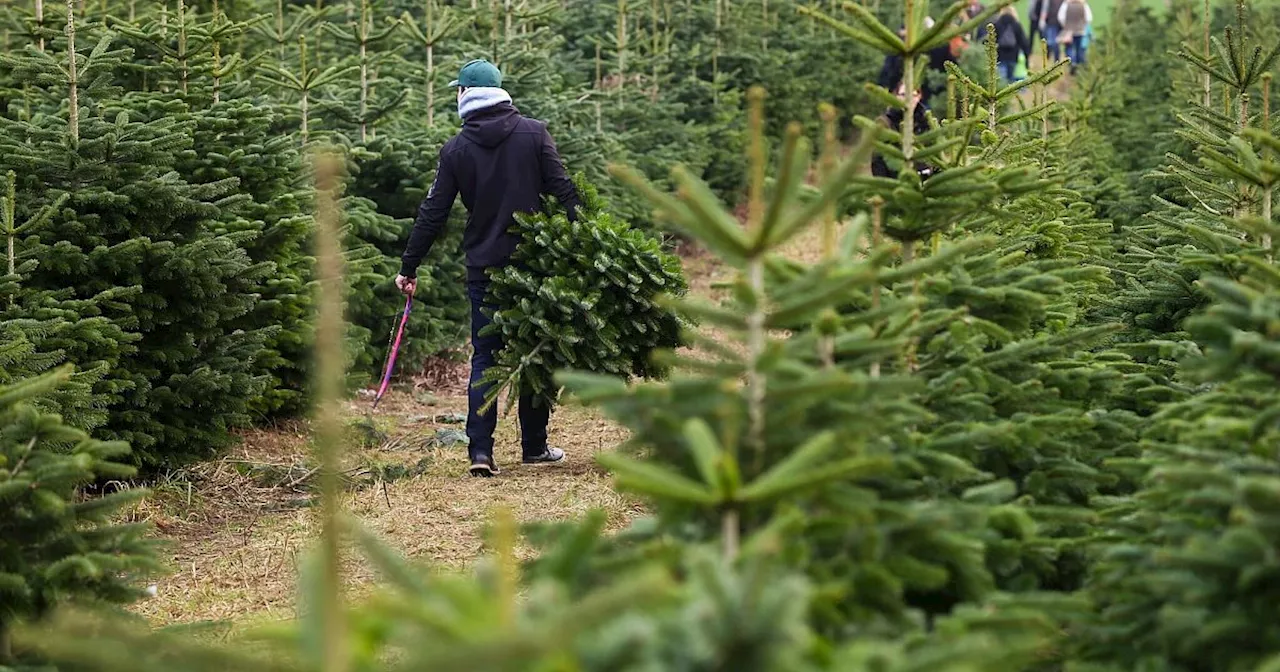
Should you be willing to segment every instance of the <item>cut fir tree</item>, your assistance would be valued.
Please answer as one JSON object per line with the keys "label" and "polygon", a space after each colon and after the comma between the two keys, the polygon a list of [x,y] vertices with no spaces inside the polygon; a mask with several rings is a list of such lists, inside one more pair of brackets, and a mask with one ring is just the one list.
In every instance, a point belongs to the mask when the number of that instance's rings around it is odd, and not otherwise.
{"label": "cut fir tree", "polygon": [[627,378],[659,378],[667,371],[651,358],[658,349],[674,349],[681,344],[682,320],[664,305],[664,297],[682,297],[688,289],[677,258],[665,252],[657,239],[611,216],[594,188],[580,177],[575,181],[583,204],[575,221],[570,222],[565,213],[549,207],[546,213],[518,217],[517,234],[522,238],[508,267],[491,273],[490,304],[498,307],[485,334],[501,334],[504,344],[496,364],[480,383],[492,385],[487,395],[491,404],[506,387],[534,396],[539,403],[555,404],[559,389],[553,378],[558,370],[571,369]]}

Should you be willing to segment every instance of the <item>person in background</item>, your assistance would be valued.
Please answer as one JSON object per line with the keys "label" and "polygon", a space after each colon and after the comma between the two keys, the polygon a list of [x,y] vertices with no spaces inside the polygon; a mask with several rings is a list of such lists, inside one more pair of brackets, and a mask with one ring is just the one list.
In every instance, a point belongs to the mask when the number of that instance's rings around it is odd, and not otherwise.
{"label": "person in background", "polygon": [[1030,54],[1030,46],[1028,37],[1017,17],[1016,10],[1011,6],[1005,6],[993,22],[997,41],[997,66],[1002,78],[1006,84],[1012,83],[1016,79],[1015,74],[1019,55],[1023,53],[1029,60]]}
{"label": "person in background", "polygon": [[1070,71],[1074,75],[1079,67],[1084,65],[1086,60],[1086,48],[1087,34],[1092,22],[1092,12],[1087,0],[1065,0],[1061,5],[1058,11],[1058,21],[1063,31],[1070,33],[1071,39],[1066,45],[1067,55],[1071,62]]}
{"label": "person in background", "polygon": [[1045,0],[1033,0],[1029,6],[1028,17],[1029,48],[1027,60],[1030,66],[1030,51],[1035,49],[1036,36],[1040,34],[1039,29],[1039,17],[1042,11]]}
{"label": "person in background", "polygon": [[[922,92],[918,89],[915,94],[916,103],[913,120],[913,130],[917,135],[922,134],[930,130],[927,115],[929,108],[923,101]],[[873,177],[896,178],[898,174],[893,172],[882,155],[874,151],[871,158],[871,170]],[[886,126],[895,131],[901,132],[901,126],[906,114],[905,110],[897,107],[889,107],[881,117]],[[927,164],[916,162],[915,167],[922,177],[927,177],[932,171]],[[897,96],[905,101],[904,87],[900,83],[894,92]]]}
{"label": "person in background", "polygon": [[[969,0],[968,4],[963,11],[962,21],[972,20],[985,10],[985,6],[977,0]],[[973,37],[974,41],[980,42],[985,38],[986,28],[986,24],[984,23],[974,30]]]}
{"label": "person in background", "polygon": [[[903,81],[903,59],[895,54],[886,56],[877,80],[878,85],[905,101],[905,85]],[[918,134],[929,131],[927,116],[931,97],[936,91],[936,87],[931,86],[926,82],[919,82],[914,93],[916,103],[913,120],[913,131]],[[895,178],[896,174],[890,168],[882,155],[874,151],[871,158],[871,170],[874,177]],[[881,117],[886,126],[896,131],[901,131],[901,124],[906,115],[904,110],[897,107],[889,107]],[[943,68],[946,60],[952,53],[952,46],[948,43],[936,48],[930,52],[930,64],[928,69]],[[925,17],[925,29],[932,27],[934,21],[929,17]],[[898,36],[905,38],[905,27],[899,27]]]}
{"label": "person in background", "polygon": [[[945,90],[945,63],[955,62],[966,46],[962,36],[952,41],[941,45],[928,52],[928,66],[925,71],[926,81],[917,83],[922,102],[927,106],[931,106],[933,97],[938,93]],[[885,57],[876,83],[888,91],[896,92],[902,84],[903,70],[903,60],[899,55],[891,54]],[[933,19],[927,16],[924,23],[926,29],[933,27]],[[930,71],[942,73],[943,77],[929,77]],[[900,27],[898,35],[905,38],[905,27]]]}
{"label": "person in background", "polygon": [[[459,193],[469,214],[462,242],[467,268],[467,290],[471,305],[472,354],[466,431],[469,441],[470,475],[488,477],[499,474],[493,456],[497,403],[482,414],[487,388],[477,386],[487,369],[495,365],[502,337],[478,333],[490,323],[491,306],[487,304],[489,280],[486,269],[507,266],[519,240],[510,230],[517,212],[533,213],[541,210],[543,194],[554,196],[565,209],[570,221],[576,220],[580,200],[573,182],[569,179],[554,142],[544,123],[522,116],[503,87],[500,70],[485,60],[467,62],[451,85],[458,89],[458,108],[463,121],[462,130],[442,147],[434,182],[420,207],[394,284],[408,296],[416,290],[416,270],[442,232]],[[565,452],[546,445],[550,408],[546,404],[534,405],[532,397],[521,397],[518,408],[524,464],[559,463]]]}
{"label": "person in background", "polygon": [[1050,62],[1043,65],[1046,67],[1062,59],[1061,45],[1059,40],[1062,27],[1059,16],[1063,0],[1042,0],[1037,24],[1040,32],[1046,42]]}

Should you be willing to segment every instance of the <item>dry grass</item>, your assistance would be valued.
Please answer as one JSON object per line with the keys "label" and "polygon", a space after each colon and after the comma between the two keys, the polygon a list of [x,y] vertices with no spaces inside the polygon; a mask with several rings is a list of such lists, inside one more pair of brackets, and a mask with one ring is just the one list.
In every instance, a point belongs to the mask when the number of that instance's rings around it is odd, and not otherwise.
{"label": "dry grass", "polygon": [[[437,416],[466,412],[466,397],[456,391],[435,395],[430,406],[409,390],[391,392],[372,416],[366,400],[352,401],[347,412],[353,423],[370,417],[387,438],[378,444],[350,450],[345,457],[351,476],[364,475],[369,464],[423,464],[423,473],[403,480],[353,484],[346,495],[345,508],[389,544],[408,556],[443,568],[464,569],[481,553],[482,528],[491,509],[508,507],[520,521],[572,519],[596,507],[608,512],[610,528],[619,529],[641,512],[638,504],[614,492],[608,476],[594,465],[593,455],[625,440],[624,430],[587,409],[570,406],[558,410],[553,417],[550,441],[568,452],[566,464],[533,467],[521,465],[514,418],[502,420],[497,434],[498,460],[505,473],[498,479],[467,479],[465,446],[428,447],[425,442],[439,429],[460,426],[436,421]],[[224,458],[171,474],[155,485],[156,495],[131,513],[134,518],[153,521],[166,545],[174,572],[160,579],[156,597],[137,604],[135,610],[159,625],[214,620],[279,619],[293,616],[298,561],[316,537],[318,523],[308,487],[311,465],[304,423],[246,432],[242,444]],[[359,593],[375,578],[359,555],[348,556],[346,572],[351,587]]]}

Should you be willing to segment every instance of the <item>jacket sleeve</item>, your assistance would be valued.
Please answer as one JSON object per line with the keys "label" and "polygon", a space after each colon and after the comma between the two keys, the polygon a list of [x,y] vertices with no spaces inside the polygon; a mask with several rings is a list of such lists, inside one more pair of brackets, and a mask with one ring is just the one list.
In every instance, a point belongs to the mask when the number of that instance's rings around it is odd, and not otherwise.
{"label": "jacket sleeve", "polygon": [[1029,39],[1027,33],[1023,28],[1020,22],[1013,20],[1014,27],[1019,48],[1025,56],[1029,64],[1031,57],[1031,48]]}
{"label": "jacket sleeve", "polygon": [[421,262],[443,231],[457,195],[457,187],[450,155],[446,153],[447,145],[441,151],[435,179],[426,197],[420,205],[402,260],[400,275],[411,278],[416,277],[416,271]]}
{"label": "jacket sleeve", "polygon": [[551,195],[564,207],[568,220],[572,222],[576,220],[581,202],[575,186],[568,176],[553,139],[544,126],[540,150],[540,156],[542,179],[542,193]]}
{"label": "jacket sleeve", "polygon": [[1090,5],[1086,1],[1084,5],[1085,15],[1085,20],[1086,24],[1091,24],[1093,21],[1093,17]]}
{"label": "jacket sleeve", "polygon": [[1057,20],[1060,26],[1066,23],[1066,18],[1067,2],[1063,2],[1060,6],[1057,15]]}

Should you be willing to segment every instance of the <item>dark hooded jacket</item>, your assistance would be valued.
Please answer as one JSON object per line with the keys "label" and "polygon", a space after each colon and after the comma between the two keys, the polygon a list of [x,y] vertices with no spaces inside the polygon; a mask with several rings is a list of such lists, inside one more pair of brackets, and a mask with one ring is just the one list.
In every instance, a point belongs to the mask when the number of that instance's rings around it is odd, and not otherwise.
{"label": "dark hooded jacket", "polygon": [[997,37],[997,60],[1002,63],[1016,63],[1019,52],[1024,53],[1029,63],[1031,46],[1027,35],[1017,17],[1006,14],[1002,14],[995,19],[994,24]]}
{"label": "dark hooded jacket", "polygon": [[[928,67],[926,71],[925,81],[918,83],[922,96],[922,102],[926,105],[932,105],[934,97],[945,90],[945,64],[956,60],[951,51],[950,43],[945,43],[928,52]],[[893,94],[902,82],[903,76],[904,62],[901,56],[896,54],[892,54],[885,57],[876,83]],[[943,78],[931,78],[927,75],[930,70],[944,74]]]}
{"label": "dark hooded jacket", "polygon": [[[892,170],[879,152],[873,152],[871,160],[871,169],[873,176],[880,177],[895,178],[898,174]],[[913,130],[916,135],[921,135],[931,130],[927,117],[928,107],[921,102],[915,107]],[[895,131],[901,132],[902,122],[906,114],[904,110],[894,107],[887,109],[882,118],[887,126]],[[918,162],[914,165],[919,173],[930,169],[927,163]]]}
{"label": "dark hooded jacket", "polygon": [[469,280],[482,280],[486,268],[505,265],[516,248],[519,237],[509,231],[517,212],[534,213],[542,210],[542,194],[554,196],[572,219],[576,217],[580,201],[573,183],[568,177],[554,142],[544,123],[522,116],[511,103],[505,102],[472,113],[466,118],[462,130],[441,148],[435,181],[420,207],[402,261],[400,275],[415,277],[418,266],[443,231],[456,196],[460,194],[469,215],[463,237],[463,247]]}

